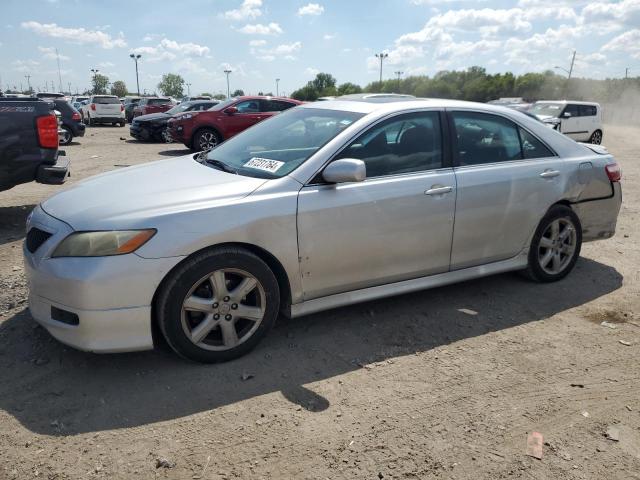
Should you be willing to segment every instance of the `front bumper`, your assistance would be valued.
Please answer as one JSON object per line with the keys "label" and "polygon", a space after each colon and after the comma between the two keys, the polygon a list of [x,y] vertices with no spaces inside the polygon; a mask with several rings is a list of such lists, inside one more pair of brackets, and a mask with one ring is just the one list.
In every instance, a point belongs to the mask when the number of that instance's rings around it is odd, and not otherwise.
{"label": "front bumper", "polygon": [[[144,350],[153,348],[151,307],[156,289],[168,272],[180,261],[182,257],[146,259],[134,254],[106,257],[51,258],[51,254],[60,241],[74,231],[65,223],[48,215],[39,206],[34,210],[26,229],[37,228],[52,235],[32,253],[23,247],[25,270],[29,286],[29,307],[33,318],[60,341],[81,350],[103,353]],[[55,309],[62,310],[65,314],[78,316],[75,325],[56,319]]]}

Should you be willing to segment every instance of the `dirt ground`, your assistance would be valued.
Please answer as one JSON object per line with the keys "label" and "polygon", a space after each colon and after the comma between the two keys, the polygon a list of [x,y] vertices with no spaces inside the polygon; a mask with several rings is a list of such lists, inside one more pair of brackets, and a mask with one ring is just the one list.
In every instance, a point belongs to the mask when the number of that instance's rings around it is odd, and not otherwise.
{"label": "dirt ground", "polygon": [[[513,273],[350,307],[293,320],[282,320],[253,353],[235,362],[210,366],[187,363],[164,349],[136,354],[100,355],[77,352],[53,340],[28,314],[21,254],[25,218],[32,207],[61,187],[26,184],[0,194],[0,479],[134,478],[237,479],[640,479],[640,133],[640,128],[607,127],[604,142],[622,164],[624,201],[615,238],[585,245],[575,271],[561,283],[538,286]],[[180,145],[146,144],[129,140],[128,128],[96,127],[66,149],[74,167],[71,183],[93,174],[187,152]],[[544,435],[543,459],[525,456],[526,436],[534,430]],[[605,437],[609,428],[618,436],[618,442]]]}

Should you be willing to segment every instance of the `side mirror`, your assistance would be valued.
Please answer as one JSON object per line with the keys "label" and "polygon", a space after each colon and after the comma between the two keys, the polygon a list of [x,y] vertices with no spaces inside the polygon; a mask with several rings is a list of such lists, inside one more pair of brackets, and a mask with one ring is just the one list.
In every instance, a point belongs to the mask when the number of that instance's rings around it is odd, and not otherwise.
{"label": "side mirror", "polygon": [[570,112],[564,112],[562,116],[564,118],[570,118],[572,116]]}
{"label": "side mirror", "polygon": [[238,112],[238,110],[236,107],[232,106],[227,108],[224,110],[224,113],[228,115],[232,115]]}
{"label": "side mirror", "polygon": [[337,183],[360,182],[366,179],[366,165],[362,160],[354,159],[339,159],[329,164],[323,171],[322,176],[325,181],[329,183]]}

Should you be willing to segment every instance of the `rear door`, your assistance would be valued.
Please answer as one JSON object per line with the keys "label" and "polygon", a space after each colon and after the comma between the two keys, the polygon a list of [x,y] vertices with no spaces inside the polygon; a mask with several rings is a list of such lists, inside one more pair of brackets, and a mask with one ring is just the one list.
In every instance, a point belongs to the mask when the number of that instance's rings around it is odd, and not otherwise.
{"label": "rear door", "polygon": [[590,138],[592,133],[599,128],[599,125],[597,113],[597,109],[595,105],[579,105],[580,119],[582,128],[585,132],[582,136],[581,140],[586,141]]}
{"label": "rear door", "polygon": [[451,257],[451,269],[460,269],[512,258],[522,251],[540,220],[550,205],[562,198],[564,181],[568,168],[556,154],[538,138],[506,117],[468,110],[454,110],[449,112],[450,123],[453,133],[455,171],[457,186],[456,212]]}

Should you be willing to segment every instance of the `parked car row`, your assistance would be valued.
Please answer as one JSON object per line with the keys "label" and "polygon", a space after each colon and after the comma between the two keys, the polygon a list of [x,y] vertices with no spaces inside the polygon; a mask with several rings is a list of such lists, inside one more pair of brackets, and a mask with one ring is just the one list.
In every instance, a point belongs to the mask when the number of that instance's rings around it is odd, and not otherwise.
{"label": "parked car row", "polygon": [[145,141],[152,140],[164,141],[168,143],[173,140],[168,131],[167,125],[172,116],[187,112],[197,112],[207,110],[220,103],[215,100],[196,100],[183,102],[164,112],[154,113],[133,117],[130,128],[130,135],[136,139]]}

